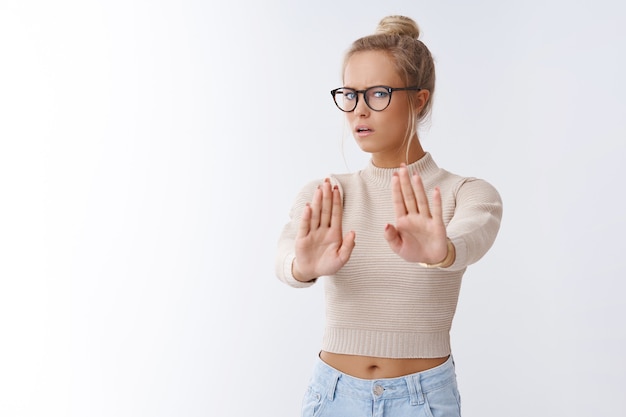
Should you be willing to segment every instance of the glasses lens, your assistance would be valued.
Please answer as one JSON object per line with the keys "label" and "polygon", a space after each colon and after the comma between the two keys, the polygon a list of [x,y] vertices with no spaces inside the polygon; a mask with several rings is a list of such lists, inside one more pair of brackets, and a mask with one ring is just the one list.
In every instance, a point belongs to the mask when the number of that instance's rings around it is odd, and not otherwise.
{"label": "glasses lens", "polygon": [[386,109],[390,102],[391,94],[388,88],[384,87],[372,87],[366,90],[365,95],[366,102],[372,110],[379,111]]}
{"label": "glasses lens", "polygon": [[352,111],[356,107],[357,95],[356,91],[351,89],[345,88],[340,88],[335,91],[334,98],[336,105],[342,110],[348,112]]}

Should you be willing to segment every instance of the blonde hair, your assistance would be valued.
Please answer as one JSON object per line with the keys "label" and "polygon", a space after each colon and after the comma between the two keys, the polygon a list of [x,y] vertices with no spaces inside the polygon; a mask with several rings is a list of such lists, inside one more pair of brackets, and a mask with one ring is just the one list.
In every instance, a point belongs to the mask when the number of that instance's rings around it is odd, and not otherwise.
{"label": "blonde hair", "polygon": [[423,42],[419,40],[420,31],[416,22],[409,17],[395,15],[385,17],[380,21],[374,34],[355,40],[345,55],[342,70],[343,74],[349,60],[357,52],[374,51],[383,51],[391,57],[398,73],[408,87],[418,87],[429,91],[429,99],[419,113],[415,113],[415,101],[412,94],[408,95],[410,110],[410,117],[407,128],[407,141],[417,134],[418,126],[430,113],[432,109],[432,102],[435,86],[435,72],[434,63],[431,53]]}

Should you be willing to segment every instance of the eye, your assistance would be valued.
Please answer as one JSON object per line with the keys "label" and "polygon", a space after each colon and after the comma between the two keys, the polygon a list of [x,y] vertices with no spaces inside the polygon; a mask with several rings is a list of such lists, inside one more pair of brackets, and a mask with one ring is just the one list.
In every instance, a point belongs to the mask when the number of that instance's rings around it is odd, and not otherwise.
{"label": "eye", "polygon": [[354,100],[356,97],[356,92],[349,90],[344,90],[340,92],[344,95],[344,99],[347,100]]}
{"label": "eye", "polygon": [[376,99],[385,99],[389,97],[389,93],[388,90],[381,88],[377,88],[375,89],[370,91],[369,93],[369,97]]}

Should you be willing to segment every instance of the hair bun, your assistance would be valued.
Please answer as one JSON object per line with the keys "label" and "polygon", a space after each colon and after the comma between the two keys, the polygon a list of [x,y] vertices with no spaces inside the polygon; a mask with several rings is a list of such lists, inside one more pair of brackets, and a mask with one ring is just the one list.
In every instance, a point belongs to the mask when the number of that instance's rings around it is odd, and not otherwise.
{"label": "hair bun", "polygon": [[418,39],[420,34],[419,28],[416,22],[409,17],[397,15],[391,15],[383,18],[379,23],[376,30],[375,34],[384,34],[406,36],[416,39]]}

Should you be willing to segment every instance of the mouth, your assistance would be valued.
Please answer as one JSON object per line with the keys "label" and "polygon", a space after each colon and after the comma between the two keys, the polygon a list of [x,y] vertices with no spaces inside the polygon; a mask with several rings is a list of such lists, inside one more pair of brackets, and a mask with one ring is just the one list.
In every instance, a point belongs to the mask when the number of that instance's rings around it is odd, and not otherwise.
{"label": "mouth", "polygon": [[366,136],[374,132],[374,131],[366,126],[357,126],[355,129],[356,134],[360,136]]}

